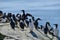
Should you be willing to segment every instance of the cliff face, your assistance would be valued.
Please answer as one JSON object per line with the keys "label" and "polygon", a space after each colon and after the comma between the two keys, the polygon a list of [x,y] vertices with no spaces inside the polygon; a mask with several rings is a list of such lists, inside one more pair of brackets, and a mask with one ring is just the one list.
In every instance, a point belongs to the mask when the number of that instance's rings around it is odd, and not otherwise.
{"label": "cliff face", "polygon": [[[5,35],[9,37],[5,37],[4,40],[51,40],[52,36],[48,34],[48,37],[46,37],[46,35],[42,32],[44,31],[39,30],[41,29],[37,30],[34,29],[33,32],[29,33],[30,31],[30,29],[29,28],[25,28],[23,32],[22,30],[17,28],[14,30],[11,29],[9,23],[5,23],[3,24],[4,23],[0,24],[1,29],[0,27],[0,34],[1,32],[4,36]],[[53,40],[58,40],[54,38]]]}

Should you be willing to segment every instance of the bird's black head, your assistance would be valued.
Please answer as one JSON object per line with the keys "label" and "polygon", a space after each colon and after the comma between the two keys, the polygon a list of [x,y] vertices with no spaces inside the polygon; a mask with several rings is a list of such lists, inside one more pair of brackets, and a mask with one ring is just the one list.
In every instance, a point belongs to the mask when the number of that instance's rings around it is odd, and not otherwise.
{"label": "bird's black head", "polygon": [[58,28],[58,24],[53,24],[57,27],[55,28]]}
{"label": "bird's black head", "polygon": [[25,16],[25,10],[21,10],[23,13]]}
{"label": "bird's black head", "polygon": [[50,27],[51,26],[50,23],[51,22],[46,22],[46,25],[47,23]]}
{"label": "bird's black head", "polygon": [[23,12],[26,10],[21,10]]}
{"label": "bird's black head", "polygon": [[0,11],[1,14],[4,12]]}
{"label": "bird's black head", "polygon": [[0,11],[0,16],[3,15],[3,11]]}
{"label": "bird's black head", "polygon": [[41,20],[41,18],[37,18],[37,20]]}

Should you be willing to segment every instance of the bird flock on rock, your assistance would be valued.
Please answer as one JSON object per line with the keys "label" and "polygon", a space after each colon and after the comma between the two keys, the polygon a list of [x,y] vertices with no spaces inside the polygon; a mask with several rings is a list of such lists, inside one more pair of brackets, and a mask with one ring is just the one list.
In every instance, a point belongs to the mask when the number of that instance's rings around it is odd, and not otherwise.
{"label": "bird flock on rock", "polygon": [[[10,23],[11,28],[14,30],[15,30],[16,26],[18,28],[20,28],[24,31],[25,26],[27,29],[29,27],[30,28],[30,32],[34,31],[33,30],[34,27],[37,31],[39,29],[43,30],[43,31],[46,36],[48,32],[49,34],[58,38],[59,34],[58,36],[59,32],[58,27],[58,24],[52,24],[55,25],[54,28],[51,26],[50,22],[46,22],[45,26],[42,25],[38,26],[39,25],[38,20],[42,20],[41,21],[43,20],[40,18],[35,19],[35,18],[32,14],[28,13],[25,13],[25,10],[20,10],[24,13],[22,15],[20,14],[15,14],[17,15],[10,13],[9,13],[6,15],[7,14],[2,12],[4,11],[0,11],[0,22],[5,23],[7,22]],[[32,18],[27,18],[30,17]],[[18,26],[19,24],[19,27]]]}

